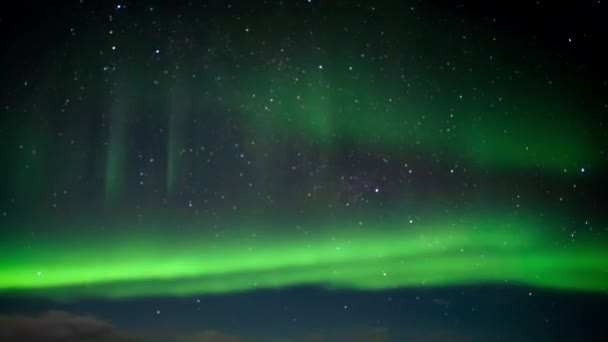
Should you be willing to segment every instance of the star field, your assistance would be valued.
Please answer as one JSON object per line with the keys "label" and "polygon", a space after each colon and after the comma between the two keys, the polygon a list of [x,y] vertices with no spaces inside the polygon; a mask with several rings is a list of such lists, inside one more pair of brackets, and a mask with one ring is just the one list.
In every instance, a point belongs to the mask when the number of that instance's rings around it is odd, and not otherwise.
{"label": "star field", "polygon": [[[605,51],[604,4],[598,1],[553,4],[542,1],[528,3],[337,1],[123,1],[97,2],[83,0],[3,10],[0,16],[2,51],[0,150],[3,162],[0,193],[0,330],[42,322],[60,325],[73,320],[119,332],[109,340],[270,341],[351,341],[452,340],[543,340],[541,331],[550,331],[551,340],[593,340],[598,331],[596,308],[605,303],[608,290],[608,226],[605,173],[608,155]],[[283,322],[280,328],[245,323],[254,316]],[[552,323],[567,321],[573,307],[586,312],[574,326]],[[503,301],[515,303],[511,312],[494,301],[504,293]],[[506,316],[480,319],[478,309]],[[243,316],[237,315],[232,302],[243,302]],[[404,324],[418,319],[418,329]],[[507,320],[513,329],[499,326]]]}

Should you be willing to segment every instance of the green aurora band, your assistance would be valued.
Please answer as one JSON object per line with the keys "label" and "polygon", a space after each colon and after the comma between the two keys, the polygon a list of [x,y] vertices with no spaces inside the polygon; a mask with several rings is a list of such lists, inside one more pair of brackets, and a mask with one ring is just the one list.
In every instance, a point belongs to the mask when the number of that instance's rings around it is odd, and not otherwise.
{"label": "green aurora band", "polygon": [[182,234],[159,234],[151,226],[145,233],[129,232],[128,238],[113,236],[72,236],[69,240],[58,236],[50,236],[34,241],[28,247],[9,241],[2,242],[3,260],[0,270],[0,293],[28,293],[57,298],[104,297],[127,297],[157,295],[186,295],[220,293],[304,285],[311,285],[335,288],[370,290],[409,287],[430,287],[479,284],[513,284],[578,291],[608,292],[608,251],[597,241],[557,244],[554,236],[545,230],[539,220],[514,219],[495,215],[486,217],[477,216],[463,220],[446,220],[427,223],[405,221],[378,226],[372,224],[323,227],[323,234],[295,235],[260,234],[252,239],[249,228],[247,237],[234,237],[220,241],[185,230]]}

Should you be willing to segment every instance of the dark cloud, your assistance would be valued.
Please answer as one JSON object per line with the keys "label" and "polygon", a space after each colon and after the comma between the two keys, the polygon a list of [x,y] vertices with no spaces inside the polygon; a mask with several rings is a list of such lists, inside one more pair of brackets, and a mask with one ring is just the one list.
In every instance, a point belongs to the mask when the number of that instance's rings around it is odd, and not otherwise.
{"label": "dark cloud", "polygon": [[438,332],[436,333],[431,333],[424,335],[419,336],[415,336],[407,340],[414,342],[473,342],[490,341],[494,339],[487,337],[475,337],[458,333],[448,332]]}
{"label": "dark cloud", "polygon": [[57,342],[71,342],[75,341],[90,342],[111,342],[168,341],[191,342],[253,342],[245,338],[211,329],[204,330],[196,333],[185,335],[177,332],[137,333],[126,332],[118,329],[108,322],[89,315],[79,315],[63,311],[47,311],[38,315],[29,316],[20,314],[10,315],[0,315],[0,342],[40,342],[44,341]]}
{"label": "dark cloud", "polygon": [[274,340],[271,342],[395,342],[399,341],[418,342],[477,342],[494,340],[492,338],[484,337],[474,337],[467,334],[455,332],[420,332],[403,334],[405,333],[392,332],[388,329],[383,327],[358,327],[349,329],[331,332],[317,333],[313,333],[301,338]]}
{"label": "dark cloud", "polygon": [[62,311],[47,311],[39,315],[29,316],[19,314],[15,315],[0,315],[0,342],[40,342],[44,341],[57,342],[79,341],[86,342],[107,342],[162,341],[197,342],[251,342],[244,338],[210,329],[191,334],[184,335],[174,332],[155,334],[132,333],[120,330],[108,322],[89,315],[78,315]]}
{"label": "dark cloud", "polygon": [[240,337],[224,333],[214,330],[206,330],[189,336],[182,341],[185,342],[245,342],[246,340]]}
{"label": "dark cloud", "polygon": [[38,316],[11,315],[0,315],[0,340],[5,342],[20,341],[28,341],[32,342],[41,341],[63,342],[64,341],[88,341],[92,342],[103,341],[126,341],[141,340],[134,336],[121,332],[116,329],[109,323],[91,316],[86,316],[76,315],[62,311],[48,311]]}
{"label": "dark cloud", "polygon": [[[87,342],[166,341],[193,342],[260,342],[258,340],[210,329],[203,330],[199,332],[183,334],[175,331],[155,334],[131,333],[118,329],[110,323],[92,316],[74,314],[62,311],[48,311],[36,316],[14,315],[0,315],[0,342],[15,342],[19,341],[36,342],[46,341],[55,342],[80,341]],[[489,340],[451,332],[417,333],[396,336],[384,327],[358,327],[351,329],[310,333],[303,336],[271,340],[274,342],[388,342],[404,340],[418,342],[469,342]]]}
{"label": "dark cloud", "polygon": [[269,341],[271,342],[386,342],[401,341],[400,339],[396,339],[391,337],[388,329],[381,327],[352,327],[354,328],[333,331],[317,332],[306,333],[301,336],[297,336],[289,338],[276,338]]}

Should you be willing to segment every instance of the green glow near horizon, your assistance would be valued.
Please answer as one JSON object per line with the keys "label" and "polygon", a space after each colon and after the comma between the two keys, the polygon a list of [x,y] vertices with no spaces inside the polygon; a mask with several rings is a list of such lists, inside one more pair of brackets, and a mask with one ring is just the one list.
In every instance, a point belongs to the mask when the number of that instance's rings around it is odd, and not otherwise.
{"label": "green glow near horizon", "polygon": [[0,291],[30,291],[44,295],[70,298],[83,296],[112,297],[155,295],[186,295],[204,293],[226,293],[264,288],[277,288],[300,285],[317,285],[332,288],[365,289],[383,289],[405,287],[429,287],[489,283],[527,284],[533,286],[583,291],[608,292],[608,252],[598,244],[582,242],[577,246],[559,246],[536,222],[519,220],[515,222],[497,216],[486,218],[478,217],[454,224],[447,221],[411,224],[405,220],[403,224],[360,227],[347,225],[327,227],[323,235],[298,236],[292,235],[246,238],[235,237],[219,243],[197,233],[184,233],[180,235],[129,233],[128,238],[110,237],[72,237],[69,241],[56,237],[25,248],[5,241],[3,262],[0,271]]}

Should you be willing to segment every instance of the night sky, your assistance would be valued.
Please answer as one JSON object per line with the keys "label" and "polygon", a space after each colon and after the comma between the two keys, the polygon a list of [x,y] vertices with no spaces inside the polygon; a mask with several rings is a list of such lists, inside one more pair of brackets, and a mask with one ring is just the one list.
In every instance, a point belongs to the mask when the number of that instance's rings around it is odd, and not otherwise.
{"label": "night sky", "polygon": [[608,102],[607,1],[386,1],[306,0],[114,1],[68,0],[41,4],[30,2],[0,4],[0,155],[0,340],[5,341],[368,342],[419,341],[600,341],[608,339],[605,310],[608,305]]}

